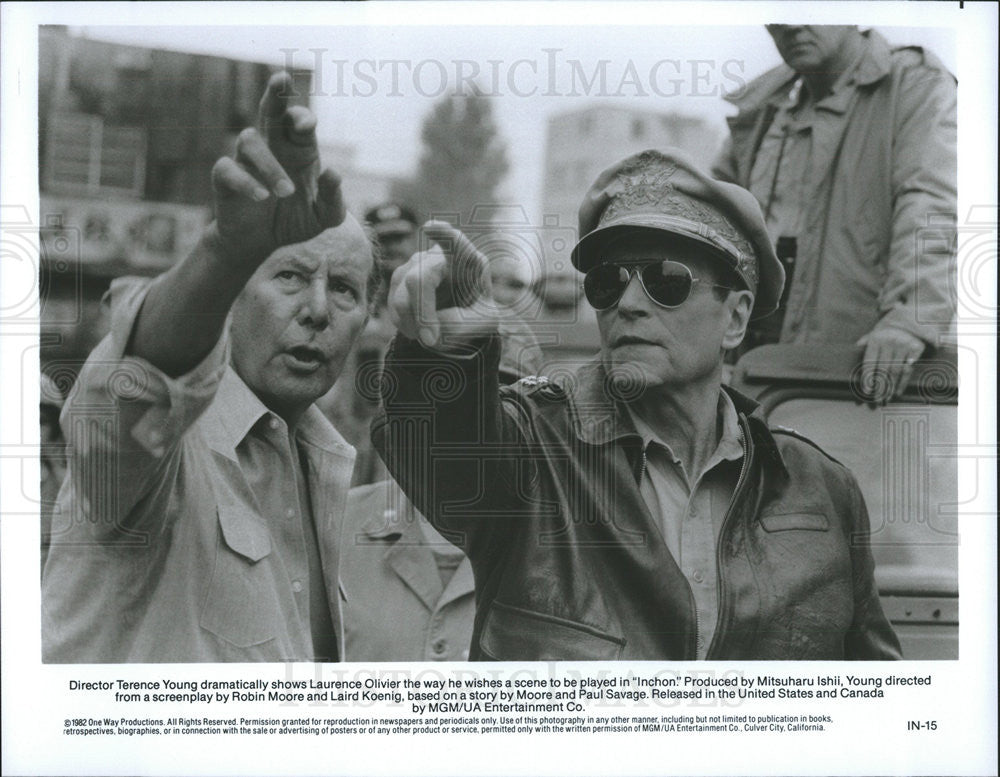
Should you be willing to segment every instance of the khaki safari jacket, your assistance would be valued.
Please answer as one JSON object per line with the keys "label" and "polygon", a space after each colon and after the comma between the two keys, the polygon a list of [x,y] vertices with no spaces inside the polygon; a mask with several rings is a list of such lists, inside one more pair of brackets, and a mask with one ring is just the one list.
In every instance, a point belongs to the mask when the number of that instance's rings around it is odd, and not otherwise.
{"label": "khaki safari jacket", "polygon": [[[372,424],[373,441],[394,477],[420,510],[469,555],[475,576],[477,609],[470,658],[508,660],[695,659],[696,611],[690,586],[676,564],[640,494],[641,441],[620,405],[605,392],[605,374],[599,362],[588,364],[558,383],[529,378],[501,389],[497,381],[500,339],[488,337],[470,358],[450,360],[398,335],[388,354],[383,385],[384,412]],[[867,512],[853,475],[809,442],[789,433],[769,431],[751,401],[732,391],[746,448],[737,488],[718,541],[719,620],[707,659],[899,659],[899,644],[882,611],[874,581]]]}
{"label": "khaki safari jacket", "polygon": [[[956,80],[933,54],[918,47],[891,48],[874,30],[865,33],[865,49],[848,83],[817,103],[802,234],[798,234],[796,265],[787,300],[779,342],[854,342],[878,326],[902,327],[933,346],[950,325],[956,308],[953,284],[956,210]],[[727,99],[738,107],[738,115],[729,119],[731,138],[712,171],[719,177],[749,188],[750,176],[761,141],[797,76],[791,68],[782,64],[761,76]]]}

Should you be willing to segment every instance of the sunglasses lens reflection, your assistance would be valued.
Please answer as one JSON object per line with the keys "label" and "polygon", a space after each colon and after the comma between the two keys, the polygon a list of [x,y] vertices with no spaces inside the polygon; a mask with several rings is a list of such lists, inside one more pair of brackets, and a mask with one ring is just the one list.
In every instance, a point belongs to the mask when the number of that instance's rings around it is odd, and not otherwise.
{"label": "sunglasses lens reflection", "polygon": [[[650,298],[659,305],[666,307],[677,307],[685,301],[690,293],[693,281],[692,275],[686,266],[675,262],[664,261],[643,265],[640,269],[642,284]],[[628,285],[632,274],[627,266],[612,264],[604,264],[591,269],[585,276],[584,289],[587,300],[595,310],[605,310],[617,304]]]}
{"label": "sunglasses lens reflection", "polygon": [[673,262],[665,261],[661,263],[652,264],[644,268],[642,272],[642,279],[647,292],[654,301],[661,305],[668,307],[676,307],[683,303],[689,296],[692,286],[692,276],[685,266]]}
{"label": "sunglasses lens reflection", "polygon": [[619,265],[603,264],[592,269],[586,274],[584,284],[585,294],[591,306],[597,310],[604,310],[611,307],[617,303],[628,284],[630,278],[630,274],[627,268]]}

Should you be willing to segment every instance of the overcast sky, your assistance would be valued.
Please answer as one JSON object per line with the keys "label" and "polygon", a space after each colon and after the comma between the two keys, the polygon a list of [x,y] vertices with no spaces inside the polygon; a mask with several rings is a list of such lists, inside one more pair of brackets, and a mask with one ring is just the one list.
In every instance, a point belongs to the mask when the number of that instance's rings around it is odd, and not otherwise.
{"label": "overcast sky", "polygon": [[[288,62],[314,71],[313,107],[319,118],[320,139],[354,145],[362,168],[401,175],[413,170],[420,147],[420,123],[436,99],[463,79],[494,95],[495,113],[513,165],[503,188],[508,200],[523,204],[534,218],[539,212],[546,118],[552,114],[598,103],[704,116],[723,129],[724,116],[733,110],[720,97],[781,61],[762,26],[678,27],[662,12],[651,14],[643,26],[402,26],[370,25],[287,27],[249,26],[148,27],[74,26],[73,31],[91,38],[279,64]],[[954,69],[954,36],[946,29],[878,27],[894,43],[920,43],[931,48]],[[333,6],[324,17],[335,23],[340,8]]]}

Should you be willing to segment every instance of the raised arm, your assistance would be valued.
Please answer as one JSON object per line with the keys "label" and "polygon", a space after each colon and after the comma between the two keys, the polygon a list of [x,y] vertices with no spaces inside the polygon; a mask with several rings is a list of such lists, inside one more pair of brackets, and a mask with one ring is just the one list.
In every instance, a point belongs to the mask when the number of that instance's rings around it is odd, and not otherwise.
{"label": "raised arm", "polygon": [[500,405],[498,374],[501,341],[497,331],[502,314],[490,300],[486,261],[465,236],[445,223],[430,222],[423,231],[436,247],[415,255],[394,273],[389,298],[390,310],[399,332],[387,356],[382,384],[383,412],[372,424],[372,440],[388,469],[413,502],[437,526],[447,531],[469,531],[456,539],[472,555],[488,543],[492,527],[510,518],[496,513],[516,501],[516,476],[523,433],[514,414]]}
{"label": "raised arm", "polygon": [[279,246],[305,240],[342,221],[345,215],[336,174],[320,174],[313,115],[305,108],[288,106],[290,77],[282,72],[272,77],[260,105],[260,127],[242,132],[235,157],[218,160],[212,173],[217,215],[192,253],[170,271],[145,285],[116,282],[111,289],[111,332],[90,355],[67,401],[61,421],[71,451],[70,486],[60,498],[65,519],[54,527],[54,533],[90,521],[95,533],[162,520],[166,513],[154,510],[144,517],[134,511],[173,465],[185,433],[213,399],[224,364],[223,328],[230,306],[256,268]]}
{"label": "raised arm", "polygon": [[143,359],[173,378],[188,372],[206,357],[220,337],[230,306],[254,271],[277,247],[305,241],[342,221],[345,215],[338,175],[328,170],[321,172],[313,114],[305,107],[288,105],[292,82],[287,72],[273,75],[260,102],[258,128],[249,128],[240,133],[234,158],[224,157],[213,166],[212,177],[216,216],[191,254],[154,283],[137,318],[126,353]]}

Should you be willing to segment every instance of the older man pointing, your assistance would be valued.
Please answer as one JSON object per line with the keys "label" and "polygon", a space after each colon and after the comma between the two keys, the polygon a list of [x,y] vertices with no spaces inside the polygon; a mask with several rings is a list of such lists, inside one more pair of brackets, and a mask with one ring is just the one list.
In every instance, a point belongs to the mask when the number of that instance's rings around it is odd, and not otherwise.
{"label": "older man pointing", "polygon": [[314,117],[304,108],[288,105],[290,77],[280,73],[272,78],[261,104],[260,127],[241,133],[235,157],[219,160],[212,171],[217,215],[190,256],[150,285],[111,287],[112,333],[92,352],[63,411],[62,422],[70,449],[70,472],[60,494],[60,513],[72,519],[53,534],[43,577],[43,658],[52,662],[145,662],[333,660],[343,657],[338,576],[340,524],[355,453],[312,403],[329,390],[366,321],[378,278],[370,241],[359,224],[345,214],[337,176],[319,170]]}

